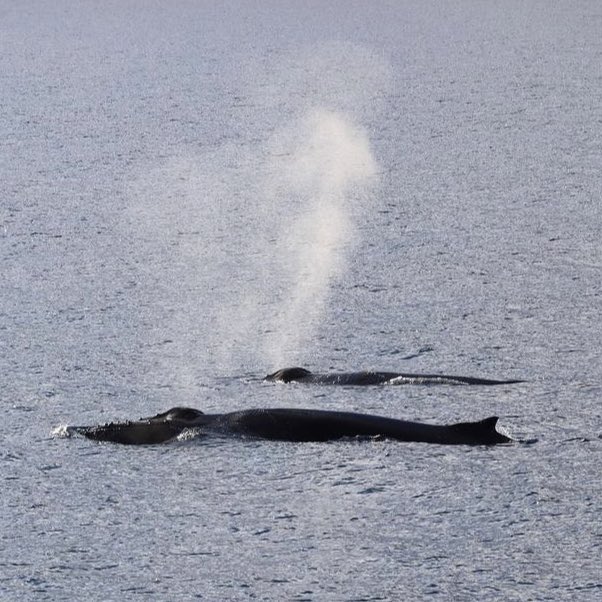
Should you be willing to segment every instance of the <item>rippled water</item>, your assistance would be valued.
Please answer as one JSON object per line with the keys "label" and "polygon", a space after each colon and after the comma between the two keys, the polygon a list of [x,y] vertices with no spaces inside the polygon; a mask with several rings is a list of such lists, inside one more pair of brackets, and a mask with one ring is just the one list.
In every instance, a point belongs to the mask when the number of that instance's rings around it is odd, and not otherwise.
{"label": "rippled water", "polygon": [[[598,600],[601,592],[601,303],[602,9],[597,2],[510,2],[499,4],[407,2],[225,2],[0,2],[0,395],[5,413],[1,428],[0,598],[4,600],[426,600]],[[500,416],[500,425],[515,437],[539,441],[492,448],[370,442],[299,444],[215,439],[132,449],[52,436],[54,427],[152,415],[173,405],[188,405],[210,411],[276,406],[348,409],[436,423]],[[263,384],[259,377],[288,364],[319,370],[375,369],[525,379],[526,383],[499,387],[433,387],[327,388]]]}

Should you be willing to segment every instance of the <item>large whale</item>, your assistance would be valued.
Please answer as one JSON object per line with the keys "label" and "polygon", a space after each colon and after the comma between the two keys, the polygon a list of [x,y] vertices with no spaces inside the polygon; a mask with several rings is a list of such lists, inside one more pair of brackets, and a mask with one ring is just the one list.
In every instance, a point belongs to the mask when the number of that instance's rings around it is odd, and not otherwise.
{"label": "large whale", "polygon": [[313,373],[301,367],[292,367],[279,370],[266,376],[263,380],[286,383],[294,382],[329,385],[378,385],[382,384],[393,385],[411,384],[416,385],[435,385],[439,384],[450,385],[498,385],[524,382],[520,380],[496,380],[461,376],[445,375],[366,371],[343,373]]}
{"label": "large whale", "polygon": [[491,417],[475,422],[466,422],[447,425],[435,425],[401,420],[374,415],[346,412],[304,409],[252,409],[220,414],[207,414],[192,408],[176,407],[155,416],[133,421],[92,426],[72,426],[66,428],[69,434],[77,433],[93,440],[135,445],[163,443],[174,439],[187,430],[199,435],[231,435],[272,440],[306,442],[322,442],[348,437],[381,437],[395,440],[443,444],[488,445],[508,442],[512,440],[496,430],[497,417]]}

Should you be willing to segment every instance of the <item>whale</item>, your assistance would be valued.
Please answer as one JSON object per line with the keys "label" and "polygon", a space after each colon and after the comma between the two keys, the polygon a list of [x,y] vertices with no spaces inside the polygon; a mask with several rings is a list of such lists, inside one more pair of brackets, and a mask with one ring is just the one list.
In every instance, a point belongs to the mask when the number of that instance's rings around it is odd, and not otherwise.
{"label": "whale", "polygon": [[350,385],[355,386],[378,385],[482,385],[486,386],[510,384],[524,382],[520,380],[497,380],[462,376],[431,374],[419,374],[373,371],[367,371],[334,373],[314,373],[304,368],[298,367],[292,367],[279,370],[264,377],[264,381],[287,383],[291,382],[326,385]]}
{"label": "whale", "polygon": [[380,438],[406,442],[417,442],[453,445],[491,445],[511,442],[513,440],[495,429],[499,417],[492,416],[479,421],[439,425],[408,421],[376,415],[339,411],[287,408],[250,409],[218,414],[206,414],[194,408],[176,407],[153,416],[133,421],[115,422],[94,426],[67,426],[67,433],[80,435],[92,440],[130,445],[149,445],[171,442],[187,431],[194,436],[205,436],[212,435],[294,442],[324,442],[347,438]]}

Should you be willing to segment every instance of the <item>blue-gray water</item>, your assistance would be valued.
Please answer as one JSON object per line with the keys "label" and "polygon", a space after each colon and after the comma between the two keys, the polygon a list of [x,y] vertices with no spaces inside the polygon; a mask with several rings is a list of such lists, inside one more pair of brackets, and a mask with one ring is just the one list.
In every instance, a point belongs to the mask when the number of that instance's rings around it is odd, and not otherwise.
{"label": "blue-gray water", "polygon": [[[1,430],[0,599],[5,600],[598,600],[602,591],[601,456],[602,6],[598,1],[408,2],[0,1],[0,368]],[[534,445],[473,448],[385,442],[298,444],[221,440],[129,449],[52,435],[56,426],[149,416],[174,404],[216,411],[265,406],[351,409],[437,423],[500,416],[500,424],[517,438],[538,438]],[[450,387],[323,388],[264,384],[257,377],[292,363],[318,370],[380,369],[526,379],[525,384],[493,388]]]}

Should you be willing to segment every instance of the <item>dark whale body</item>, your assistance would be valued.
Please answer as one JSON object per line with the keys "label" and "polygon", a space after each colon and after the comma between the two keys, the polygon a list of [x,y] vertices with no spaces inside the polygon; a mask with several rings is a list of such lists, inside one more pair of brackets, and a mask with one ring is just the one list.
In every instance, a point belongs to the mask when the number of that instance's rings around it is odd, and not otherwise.
{"label": "dark whale body", "polygon": [[348,437],[382,437],[396,440],[443,444],[488,445],[508,442],[512,440],[496,430],[497,417],[490,417],[478,422],[469,422],[446,425],[434,425],[400,420],[380,416],[348,412],[302,409],[253,409],[221,414],[205,414],[198,410],[190,408],[172,408],[166,412],[136,421],[95,426],[68,427],[68,433],[76,433],[94,440],[136,445],[163,443],[173,439],[188,429],[192,429],[202,435],[230,435],[284,441],[309,442],[322,442]]}
{"label": "dark whale body", "polygon": [[263,380],[287,383],[294,382],[328,385],[400,385],[404,384],[425,385],[447,384],[454,385],[498,385],[524,382],[519,380],[495,380],[461,376],[445,375],[363,371],[346,373],[313,373],[303,368],[293,367],[279,370],[272,374],[266,376]]}

